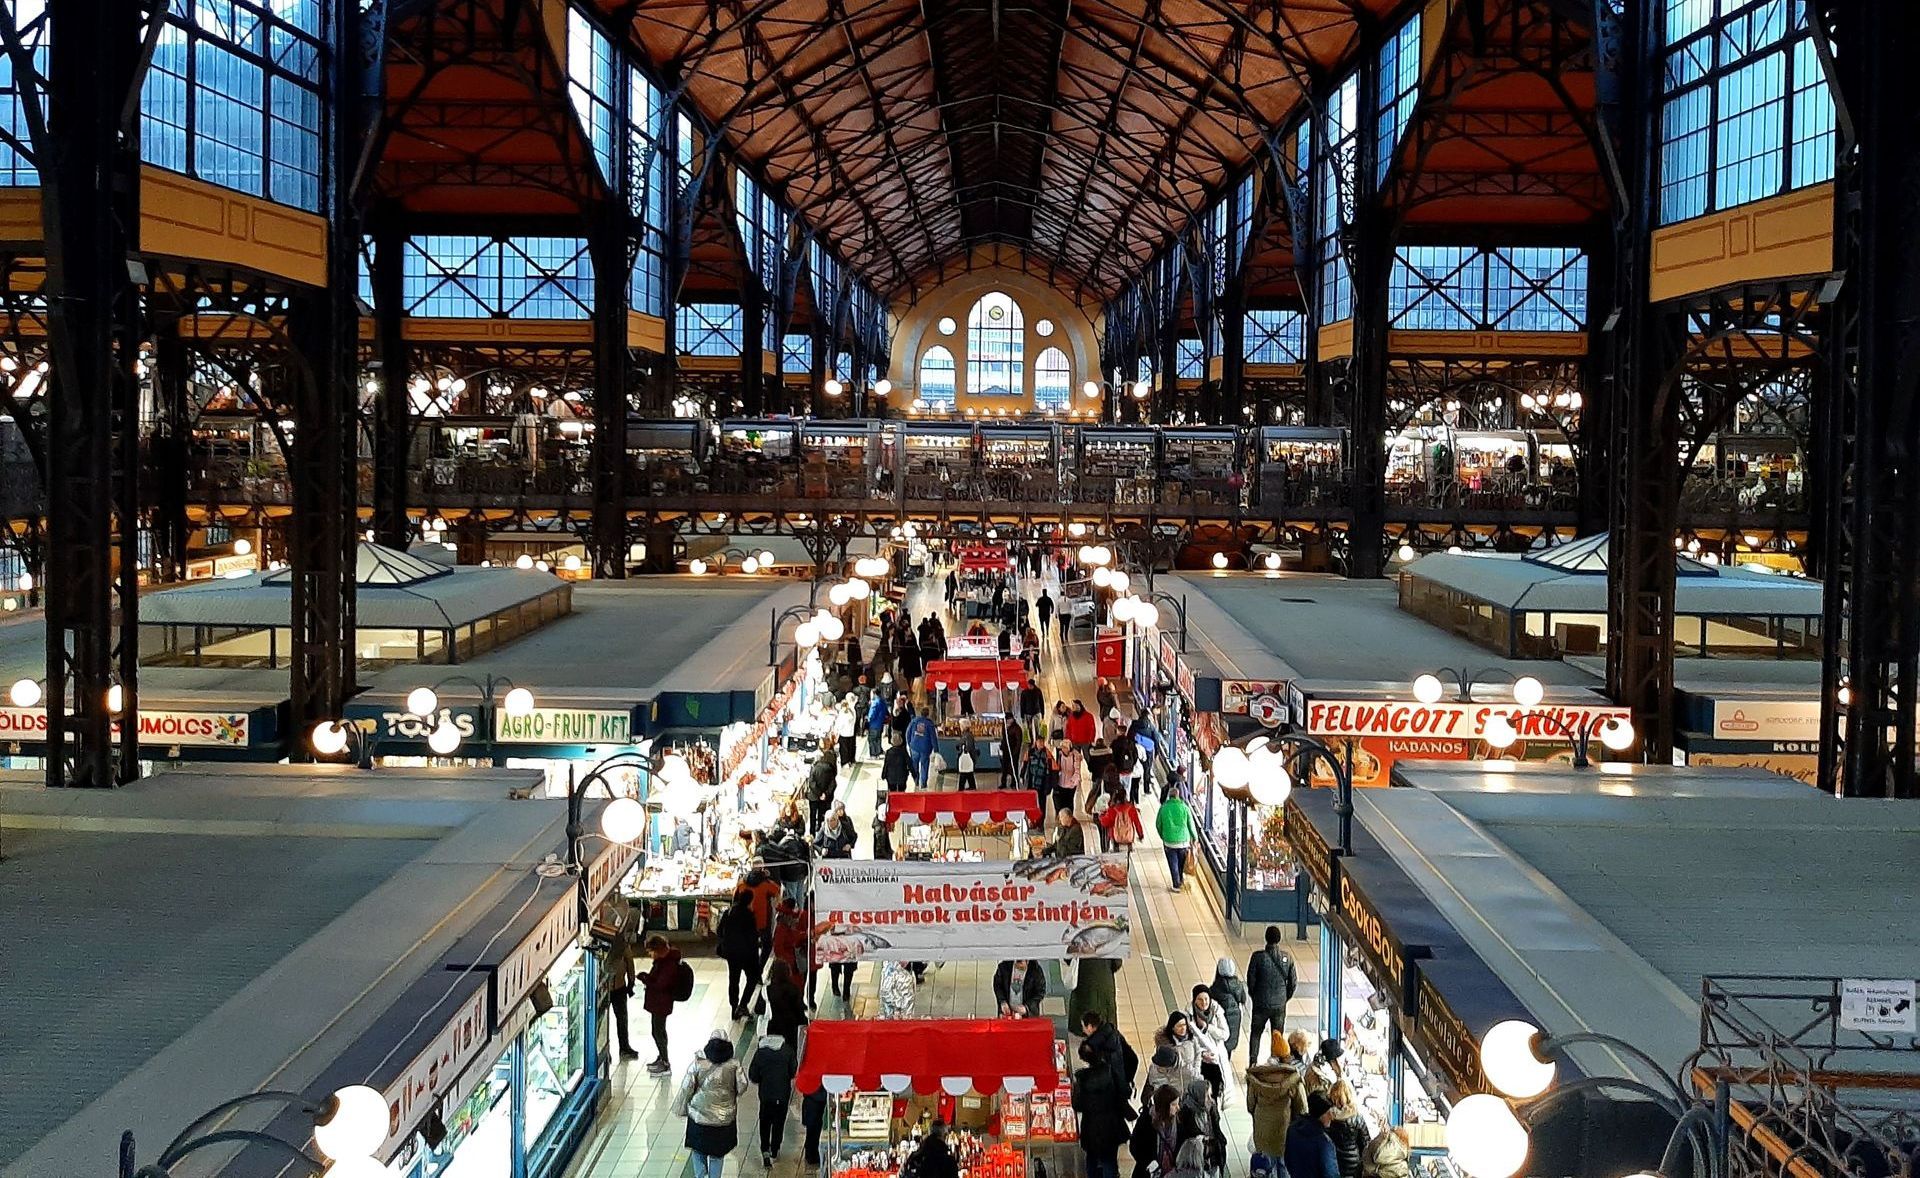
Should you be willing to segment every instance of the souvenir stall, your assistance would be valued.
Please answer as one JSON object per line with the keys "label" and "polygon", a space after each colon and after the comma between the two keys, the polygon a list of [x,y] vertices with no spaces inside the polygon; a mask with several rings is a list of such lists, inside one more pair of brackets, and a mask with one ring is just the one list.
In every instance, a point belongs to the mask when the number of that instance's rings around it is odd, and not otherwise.
{"label": "souvenir stall", "polygon": [[1329,427],[1292,427],[1272,426],[1261,429],[1258,477],[1259,502],[1264,506],[1313,506],[1341,504],[1345,497],[1345,429]]}
{"label": "souvenir stall", "polygon": [[1058,497],[1059,469],[1053,426],[1047,425],[984,425],[981,429],[982,497],[993,501],[1023,501],[1052,500]]}
{"label": "souvenir stall", "polygon": [[[880,468],[881,434],[877,421],[846,420],[842,421],[808,421],[802,431],[802,449],[801,492],[806,498],[866,499],[874,489],[875,472]],[[883,489],[891,495],[891,485]]]}
{"label": "souvenir stall", "polygon": [[[975,758],[976,774],[1000,768],[1000,740],[1007,715],[1016,708],[1019,693],[1029,681],[1024,663],[1018,658],[998,659],[997,640],[978,657],[952,657],[934,660],[926,666],[926,682],[937,698],[939,752],[950,768],[957,765],[957,743],[963,732],[971,731],[978,747]],[[963,715],[957,701],[957,691],[968,690],[973,714]],[[956,693],[950,706],[947,692]]]}
{"label": "souvenir stall", "polygon": [[822,1150],[827,1178],[895,1178],[936,1119],[949,1126],[948,1141],[961,1173],[972,1178],[1024,1178],[1034,1170],[1035,1152],[1044,1151],[1048,1171],[1059,1172],[1052,1150],[1078,1140],[1064,1040],[1055,1040],[1051,1020],[905,1020],[818,1021],[811,1025],[795,1085],[801,1093],[828,1092],[830,1099]]}
{"label": "souvenir stall", "polygon": [[1156,494],[1155,433],[1150,427],[1079,427],[1078,432],[1078,460],[1074,473],[1076,480],[1075,502],[1135,505],[1152,503]]}
{"label": "souvenir stall", "polygon": [[964,482],[975,469],[977,450],[977,430],[970,425],[915,421],[906,426],[902,439],[902,470],[908,499],[942,499],[953,493],[956,485]]}
{"label": "souvenir stall", "polygon": [[1420,505],[1439,502],[1452,481],[1453,455],[1446,428],[1442,426],[1411,426],[1389,436],[1387,443],[1387,459],[1384,481],[1389,503]]}
{"label": "souvenir stall", "polygon": [[701,480],[707,464],[707,451],[711,436],[709,423],[695,419],[647,420],[630,416],[627,433],[627,455],[634,490],[655,494],[684,494],[705,488]]}
{"label": "souvenir stall", "polygon": [[1521,430],[1454,431],[1452,439],[1455,464],[1454,475],[1462,502],[1489,507],[1516,507],[1522,505],[1524,492],[1530,481],[1533,449],[1531,435]]}
{"label": "souvenir stall", "polygon": [[797,490],[793,477],[799,448],[798,423],[787,419],[730,419],[721,424],[716,468],[717,490],[733,493],[792,494]]}
{"label": "souvenir stall", "polygon": [[959,606],[965,620],[983,620],[997,626],[999,622],[992,609],[992,592],[995,586],[1004,582],[1013,567],[1005,544],[968,543],[955,545],[952,551],[961,594]]}
{"label": "souvenir stall", "polygon": [[1237,432],[1231,429],[1163,428],[1162,433],[1162,501],[1168,503],[1189,502],[1231,507],[1239,502],[1242,481],[1239,474],[1239,445]]}
{"label": "souvenir stall", "polygon": [[[967,791],[910,791],[887,796],[888,814],[895,829],[894,843],[907,857],[979,862],[987,858],[1021,860],[1027,857],[1026,833],[1039,827],[1044,814],[1036,791],[983,789]],[[974,840],[986,840],[978,847]]]}

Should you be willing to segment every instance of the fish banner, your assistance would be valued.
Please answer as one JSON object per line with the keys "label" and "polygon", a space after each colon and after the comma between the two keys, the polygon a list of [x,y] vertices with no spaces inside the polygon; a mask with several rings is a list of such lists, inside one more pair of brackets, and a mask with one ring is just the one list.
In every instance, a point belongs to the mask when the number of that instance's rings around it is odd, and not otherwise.
{"label": "fish banner", "polygon": [[1123,855],[1089,855],[1013,862],[817,861],[813,870],[813,958],[816,964],[848,963],[860,960],[933,961],[997,961],[1010,959],[1125,958],[1130,954],[1129,862]]}

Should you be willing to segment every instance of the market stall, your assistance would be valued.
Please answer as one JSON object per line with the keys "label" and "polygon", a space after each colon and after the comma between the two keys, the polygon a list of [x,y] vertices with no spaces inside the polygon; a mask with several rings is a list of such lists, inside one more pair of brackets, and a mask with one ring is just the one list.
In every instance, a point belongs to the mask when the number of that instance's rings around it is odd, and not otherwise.
{"label": "market stall", "polygon": [[1075,502],[1132,505],[1152,503],[1156,493],[1156,436],[1150,427],[1089,427],[1078,427],[1078,460],[1073,474],[1076,480]]}
{"label": "market stall", "polygon": [[1239,471],[1239,447],[1237,431],[1230,429],[1195,428],[1162,428],[1162,501],[1169,504],[1187,502],[1225,506],[1238,505],[1242,481]]}
{"label": "market stall", "polygon": [[906,427],[902,440],[902,460],[907,499],[940,499],[956,493],[958,485],[965,482],[976,466],[977,432],[971,425],[915,421]]}
{"label": "market stall", "polygon": [[1454,468],[1451,473],[1458,490],[1458,501],[1471,507],[1508,508],[1522,506],[1524,493],[1529,484],[1533,450],[1532,438],[1527,432],[1518,430],[1460,430],[1452,434]]}
{"label": "market stall", "polygon": [[982,475],[979,490],[982,498],[994,501],[1049,501],[1058,497],[1059,471],[1053,426],[983,425],[980,431]]}
{"label": "market stall", "polygon": [[881,468],[882,440],[879,421],[848,420],[844,421],[808,421],[802,429],[802,493],[804,497],[858,499],[867,497]]}
{"label": "market stall", "polygon": [[888,815],[896,829],[896,845],[907,848],[909,854],[924,853],[935,857],[964,850],[972,851],[972,838],[997,838],[1009,840],[1011,859],[1025,858],[1025,833],[1039,827],[1044,813],[1035,790],[971,790],[967,791],[914,791],[891,794],[887,799]]}
{"label": "market stall", "polygon": [[1259,502],[1266,507],[1341,505],[1346,500],[1344,469],[1346,430],[1335,427],[1290,427],[1274,426],[1261,429],[1258,477]]}
{"label": "market stall", "polygon": [[[997,658],[997,641],[983,657],[952,657],[934,660],[926,666],[926,681],[937,695],[940,754],[949,766],[956,765],[959,737],[970,730],[978,746],[975,756],[976,774],[1000,767],[1000,738],[1007,715],[1014,710],[1018,693],[1028,682],[1026,667],[1020,658]],[[971,712],[947,708],[946,691],[969,691]]]}
{"label": "market stall", "polygon": [[908,1020],[888,1021],[818,1021],[811,1024],[795,1087],[804,1094],[823,1090],[833,1097],[826,1125],[825,1173],[833,1178],[894,1178],[936,1119],[949,1126],[948,1140],[961,1172],[976,1178],[1023,1178],[1029,1172],[1034,1150],[1077,1140],[1064,1042],[1055,1040],[1050,1020]]}

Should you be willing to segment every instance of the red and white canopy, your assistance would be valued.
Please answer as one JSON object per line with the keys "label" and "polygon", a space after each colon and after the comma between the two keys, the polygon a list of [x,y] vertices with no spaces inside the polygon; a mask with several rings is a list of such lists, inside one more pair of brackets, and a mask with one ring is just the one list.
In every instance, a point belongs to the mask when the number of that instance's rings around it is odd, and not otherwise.
{"label": "red and white canopy", "polygon": [[1028,682],[1025,667],[1020,659],[978,658],[945,658],[933,660],[926,665],[926,679],[937,689],[944,690],[950,688],[988,690],[999,688],[1012,691],[1020,690]]}
{"label": "red and white canopy", "polygon": [[1006,545],[965,545],[954,549],[960,572],[972,572],[1004,571],[1011,567]]}
{"label": "red and white canopy", "polygon": [[915,791],[890,794],[887,799],[888,816],[896,821],[906,818],[942,826],[983,825],[990,822],[1007,822],[1017,815],[1025,818],[1029,826],[1037,825],[1043,816],[1037,793],[1032,790],[970,790],[966,791]]}
{"label": "red and white canopy", "polygon": [[795,1083],[803,1093],[823,1089],[837,1095],[851,1090],[930,1094],[941,1091],[956,1097],[972,1091],[986,1095],[1002,1090],[1017,1095],[1058,1084],[1051,1020],[894,1020],[872,1021],[819,1020],[809,1025],[804,1054]]}

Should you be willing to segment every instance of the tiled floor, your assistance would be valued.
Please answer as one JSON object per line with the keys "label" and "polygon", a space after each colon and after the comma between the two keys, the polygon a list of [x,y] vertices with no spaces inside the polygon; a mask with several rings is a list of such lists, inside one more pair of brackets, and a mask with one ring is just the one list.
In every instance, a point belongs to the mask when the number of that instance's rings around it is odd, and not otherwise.
{"label": "tiled floor", "polygon": [[[1249,927],[1244,937],[1221,921],[1216,902],[1198,885],[1179,895],[1170,892],[1166,865],[1156,843],[1142,846],[1135,864],[1133,894],[1137,931],[1133,954],[1117,976],[1121,1031],[1146,1060],[1155,1030],[1164,1024],[1169,1010],[1186,1008],[1193,984],[1210,981],[1219,956],[1232,956],[1244,974],[1249,954],[1258,946],[1263,930]],[[616,1062],[611,1096],[570,1170],[574,1178],[682,1178],[692,1171],[684,1143],[684,1121],[669,1112],[673,1081],[646,1073],[642,1061]],[[693,999],[681,1007],[670,1026],[670,1056],[677,1079],[714,1028],[725,1027],[745,1056],[753,1049],[754,1027],[727,1023],[724,966],[711,956],[692,959],[698,981]],[[915,1014],[924,1017],[978,1017],[992,1014],[991,977],[995,962],[944,963],[931,969],[916,1001]],[[1050,697],[1093,699],[1087,644],[1083,638],[1062,656],[1057,632],[1049,635],[1040,678]],[[1301,980],[1289,1013],[1289,1026],[1311,1026],[1316,1003],[1317,939],[1287,941]],[[842,781],[841,792],[863,840],[856,854],[865,858],[877,778],[877,762],[865,760]],[[851,1009],[821,986],[817,1019],[878,1017],[875,965],[859,966]],[[758,1097],[749,1090],[739,1116],[741,1146],[726,1159],[726,1174],[761,1175],[757,1144]],[[1250,1121],[1238,1094],[1229,1097],[1226,1113],[1230,1175],[1245,1175]],[[796,1097],[782,1154],[773,1167],[774,1178],[804,1178]],[[915,617],[939,607],[939,589],[932,583],[916,586],[908,600]],[[1055,993],[1042,1008],[1064,1025],[1064,996]],[[645,1051],[645,1020],[635,1004],[635,1045]],[[1235,1057],[1236,1072],[1245,1071],[1245,1035]],[[1152,808],[1142,807],[1151,840]]]}

